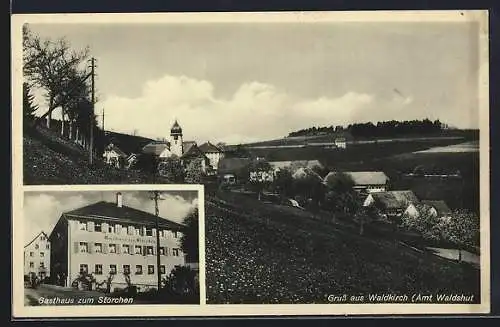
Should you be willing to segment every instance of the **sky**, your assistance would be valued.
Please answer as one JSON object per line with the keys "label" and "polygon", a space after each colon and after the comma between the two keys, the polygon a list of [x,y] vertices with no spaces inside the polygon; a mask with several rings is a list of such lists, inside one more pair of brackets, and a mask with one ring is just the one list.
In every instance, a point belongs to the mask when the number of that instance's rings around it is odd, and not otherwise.
{"label": "sky", "polygon": [[[42,231],[49,235],[62,214],[62,213],[77,209],[87,205],[101,201],[116,202],[116,192],[107,191],[103,192],[81,191],[56,191],[48,192],[26,191],[24,197],[23,220],[24,218],[24,237],[26,244]],[[176,222],[181,223],[186,216],[198,205],[197,191],[164,191],[162,194],[162,200],[159,201],[159,209],[160,217]],[[149,192],[143,191],[122,191],[123,200],[123,205],[154,214],[155,210],[154,203],[150,198]]]}
{"label": "sky", "polygon": [[105,129],[157,138],[167,137],[175,118],[183,128],[185,140],[242,143],[283,137],[292,131],[313,126],[345,125],[349,123],[387,120],[436,119],[460,128],[478,128],[478,24],[471,22],[428,22],[376,22],[230,23],[106,24],[30,24],[30,29],[41,36],[54,39],[65,37],[76,50],[89,46],[91,53],[97,60],[96,86],[99,100],[95,107],[99,116],[105,108]]}

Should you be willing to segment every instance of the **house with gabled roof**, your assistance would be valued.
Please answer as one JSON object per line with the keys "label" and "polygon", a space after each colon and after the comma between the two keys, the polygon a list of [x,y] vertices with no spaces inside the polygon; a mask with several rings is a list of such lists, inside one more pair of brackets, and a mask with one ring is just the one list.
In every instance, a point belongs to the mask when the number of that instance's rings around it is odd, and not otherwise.
{"label": "house with gabled roof", "polygon": [[103,159],[105,163],[120,168],[128,168],[133,166],[136,161],[139,154],[141,154],[145,145],[153,141],[152,139],[139,136],[109,131],[105,131],[104,143],[106,144],[103,153]]}
{"label": "house with gabled roof", "polygon": [[40,233],[36,235],[33,239],[24,246],[24,275],[34,274],[41,280],[50,277],[51,272],[50,268],[51,258],[51,246],[49,238],[45,232],[41,231]]}
{"label": "house with gabled roof", "polygon": [[[353,189],[363,194],[371,193],[376,192],[384,192],[388,190],[389,178],[384,172],[380,171],[344,171],[342,173],[348,176],[352,179],[353,183]],[[329,180],[334,178],[337,172],[331,172],[326,175],[324,179],[325,183],[328,183]]]}
{"label": "house with gabled roof", "polygon": [[221,149],[215,145],[208,141],[199,146],[200,151],[209,159],[209,163],[214,170],[216,171],[218,166],[219,161],[224,157],[224,153],[222,149]]}
{"label": "house with gabled roof", "polygon": [[[127,206],[123,204],[122,194],[118,191],[115,203],[102,201],[98,202],[63,213],[57,222],[49,237],[52,248],[51,255],[51,273],[62,277],[63,285],[70,286],[74,284],[80,274],[91,274],[98,284],[111,281],[111,290],[127,286],[127,280],[138,287],[139,291],[154,288],[158,281],[158,269],[163,278],[169,275],[170,271],[177,266],[185,265],[185,258],[181,248],[181,240],[183,229],[183,225],[162,217],[158,217],[150,213]],[[160,256],[160,266],[156,265],[158,252]],[[160,243],[157,247],[156,240],[158,235]]]}
{"label": "house with gabled roof", "polygon": [[420,201],[412,190],[399,190],[397,191],[373,192],[368,195],[362,205],[366,207],[373,206],[379,210],[383,215],[390,217],[398,217],[402,215],[405,211],[411,204],[415,205],[420,203]]}
{"label": "house with gabled roof", "polygon": [[440,218],[451,217],[452,211],[448,206],[445,201],[441,200],[422,200],[417,204],[410,204],[405,211],[405,213],[411,216],[418,216],[425,213],[421,211],[427,211],[431,216]]}

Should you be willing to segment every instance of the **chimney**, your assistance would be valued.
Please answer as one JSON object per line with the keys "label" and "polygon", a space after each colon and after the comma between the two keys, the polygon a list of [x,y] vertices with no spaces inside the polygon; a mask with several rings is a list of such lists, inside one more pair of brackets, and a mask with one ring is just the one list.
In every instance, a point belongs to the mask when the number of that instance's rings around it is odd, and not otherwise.
{"label": "chimney", "polygon": [[123,203],[122,199],[122,195],[121,192],[118,192],[116,195],[116,203],[117,207],[121,208]]}

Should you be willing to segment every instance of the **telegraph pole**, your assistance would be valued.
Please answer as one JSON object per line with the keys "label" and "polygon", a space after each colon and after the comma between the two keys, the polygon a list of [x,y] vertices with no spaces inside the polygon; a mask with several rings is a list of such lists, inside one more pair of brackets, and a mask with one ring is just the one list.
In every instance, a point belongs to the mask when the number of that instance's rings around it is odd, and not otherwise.
{"label": "telegraph pole", "polygon": [[104,134],[105,132],[104,124],[105,118],[105,111],[103,107],[102,112],[102,128]]}
{"label": "telegraph pole", "polygon": [[92,107],[90,115],[90,132],[89,153],[89,162],[91,166],[93,163],[93,159],[94,137],[94,125],[95,103],[95,58],[93,57],[89,60],[91,60],[91,74],[90,72],[91,78],[91,99]]}

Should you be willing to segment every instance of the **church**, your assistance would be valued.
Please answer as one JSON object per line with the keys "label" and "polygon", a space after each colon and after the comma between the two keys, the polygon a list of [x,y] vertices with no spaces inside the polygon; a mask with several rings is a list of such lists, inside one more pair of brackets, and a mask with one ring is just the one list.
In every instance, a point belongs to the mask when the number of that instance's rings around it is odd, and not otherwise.
{"label": "church", "polygon": [[216,173],[219,160],[223,157],[223,151],[215,145],[209,142],[207,142],[199,146],[195,141],[184,141],[183,136],[183,130],[176,119],[170,130],[170,134],[169,141],[153,141],[143,147],[142,153],[147,154],[151,154],[157,156],[161,159],[176,157],[180,159],[184,167],[188,166],[190,162],[201,159],[202,170],[208,174],[214,174]]}

